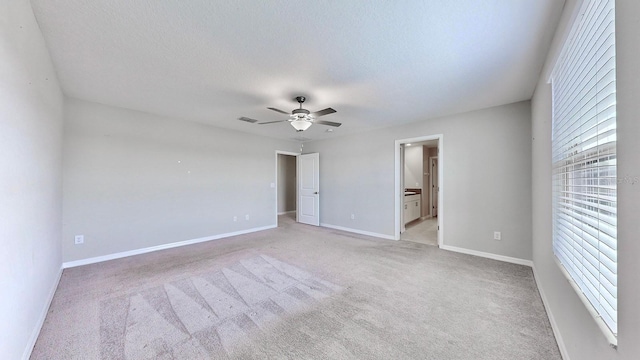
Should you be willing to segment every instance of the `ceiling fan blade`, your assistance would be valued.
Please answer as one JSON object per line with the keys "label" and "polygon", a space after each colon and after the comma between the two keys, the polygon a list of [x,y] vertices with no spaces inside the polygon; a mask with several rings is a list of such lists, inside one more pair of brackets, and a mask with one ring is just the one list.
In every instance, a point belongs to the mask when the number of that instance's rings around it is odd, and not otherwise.
{"label": "ceiling fan blade", "polygon": [[288,112],[282,111],[282,110],[270,107],[268,107],[268,109],[284,114],[290,115],[290,113]]}
{"label": "ceiling fan blade", "polygon": [[277,121],[273,121],[258,123],[258,125],[269,124],[282,122],[289,121],[287,120],[281,120]]}
{"label": "ceiling fan blade", "polygon": [[241,117],[239,118],[238,119],[238,120],[247,122],[251,123],[255,123],[259,121],[258,120],[246,117]]}
{"label": "ceiling fan blade", "polygon": [[317,111],[312,113],[313,116],[318,117],[334,113],[337,111],[331,108],[327,108],[319,111]]}
{"label": "ceiling fan blade", "polygon": [[316,120],[318,121],[314,121],[314,123],[318,124],[331,126],[336,127],[338,127],[342,125],[341,123],[334,122],[328,121]]}

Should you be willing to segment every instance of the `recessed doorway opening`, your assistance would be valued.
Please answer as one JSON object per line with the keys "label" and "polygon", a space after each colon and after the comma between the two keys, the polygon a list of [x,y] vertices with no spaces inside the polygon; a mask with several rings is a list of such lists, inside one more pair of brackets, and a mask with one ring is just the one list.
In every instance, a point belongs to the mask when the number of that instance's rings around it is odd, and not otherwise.
{"label": "recessed doorway opening", "polygon": [[280,151],[276,151],[276,180],[275,184],[276,194],[276,223],[278,227],[285,223],[291,223],[296,221],[297,201],[297,153]]}
{"label": "recessed doorway opening", "polygon": [[395,216],[396,240],[406,240],[440,247],[443,243],[442,189],[443,147],[443,135],[433,135],[408,139],[396,140],[396,187]]}

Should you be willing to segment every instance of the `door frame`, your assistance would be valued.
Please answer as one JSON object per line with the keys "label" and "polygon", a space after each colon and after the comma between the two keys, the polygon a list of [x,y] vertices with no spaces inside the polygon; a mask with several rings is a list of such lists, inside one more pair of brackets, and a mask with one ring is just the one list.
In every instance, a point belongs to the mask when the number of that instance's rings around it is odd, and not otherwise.
{"label": "door frame", "polygon": [[437,220],[438,228],[438,244],[441,248],[444,244],[444,205],[443,201],[444,189],[443,172],[444,160],[444,134],[436,134],[418,137],[395,140],[394,156],[395,162],[394,172],[395,190],[395,199],[394,203],[395,207],[395,219],[394,240],[400,240],[400,232],[402,228],[402,216],[401,211],[404,198],[404,185],[401,181],[403,167],[401,163],[401,158],[400,154],[402,145],[408,143],[415,143],[430,140],[438,140],[438,181],[439,185],[438,202],[439,207]]}
{"label": "door frame", "polygon": [[[275,191],[274,204],[275,202],[274,209],[274,223],[277,228],[278,222],[278,176],[279,166],[278,155],[282,154],[283,155],[296,156],[296,168],[297,166],[297,156],[302,153],[289,151],[275,150],[275,178],[274,185]],[[297,201],[297,178],[296,180],[296,203]],[[297,210],[297,203],[296,205],[296,212]]]}
{"label": "door frame", "polygon": [[[433,216],[433,199],[434,201],[433,192],[433,179],[434,177],[431,171],[430,172],[429,181],[431,186],[429,187],[430,195],[429,213],[432,218]],[[430,156],[429,159],[430,170],[433,165],[433,161],[437,159],[438,167],[438,177],[439,175],[439,160],[437,155],[435,156]],[[440,185],[438,181],[438,183],[438,188]],[[440,205],[438,201],[438,206]]]}

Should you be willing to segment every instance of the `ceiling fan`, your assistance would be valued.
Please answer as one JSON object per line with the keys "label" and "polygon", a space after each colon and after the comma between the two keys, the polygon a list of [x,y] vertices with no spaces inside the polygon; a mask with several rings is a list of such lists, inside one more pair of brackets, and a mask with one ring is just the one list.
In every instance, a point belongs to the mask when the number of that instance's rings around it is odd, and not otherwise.
{"label": "ceiling fan", "polygon": [[[257,123],[260,125],[276,123],[288,121],[293,126],[297,132],[301,132],[309,128],[313,124],[318,124],[338,127],[342,125],[341,123],[321,120],[317,120],[315,118],[337,112],[333,108],[328,108],[311,113],[308,109],[301,108],[306,99],[304,96],[298,96],[294,99],[301,105],[298,109],[295,109],[290,113],[284,111],[276,108],[268,107],[268,109],[284,114],[289,115],[289,119],[265,122]],[[258,122],[258,120],[245,117],[240,117],[238,120],[254,123]]]}

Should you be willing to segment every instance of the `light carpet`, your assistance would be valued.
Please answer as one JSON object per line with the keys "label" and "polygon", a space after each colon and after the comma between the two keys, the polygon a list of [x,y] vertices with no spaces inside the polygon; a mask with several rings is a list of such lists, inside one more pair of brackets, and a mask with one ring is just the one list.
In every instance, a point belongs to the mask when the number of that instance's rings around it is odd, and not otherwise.
{"label": "light carpet", "polygon": [[60,284],[32,355],[33,359],[436,359],[560,359],[560,355],[534,281],[531,268],[447,251],[417,243],[382,240],[328,229],[296,224],[288,217],[281,217],[279,228],[261,232],[65,270]]}

